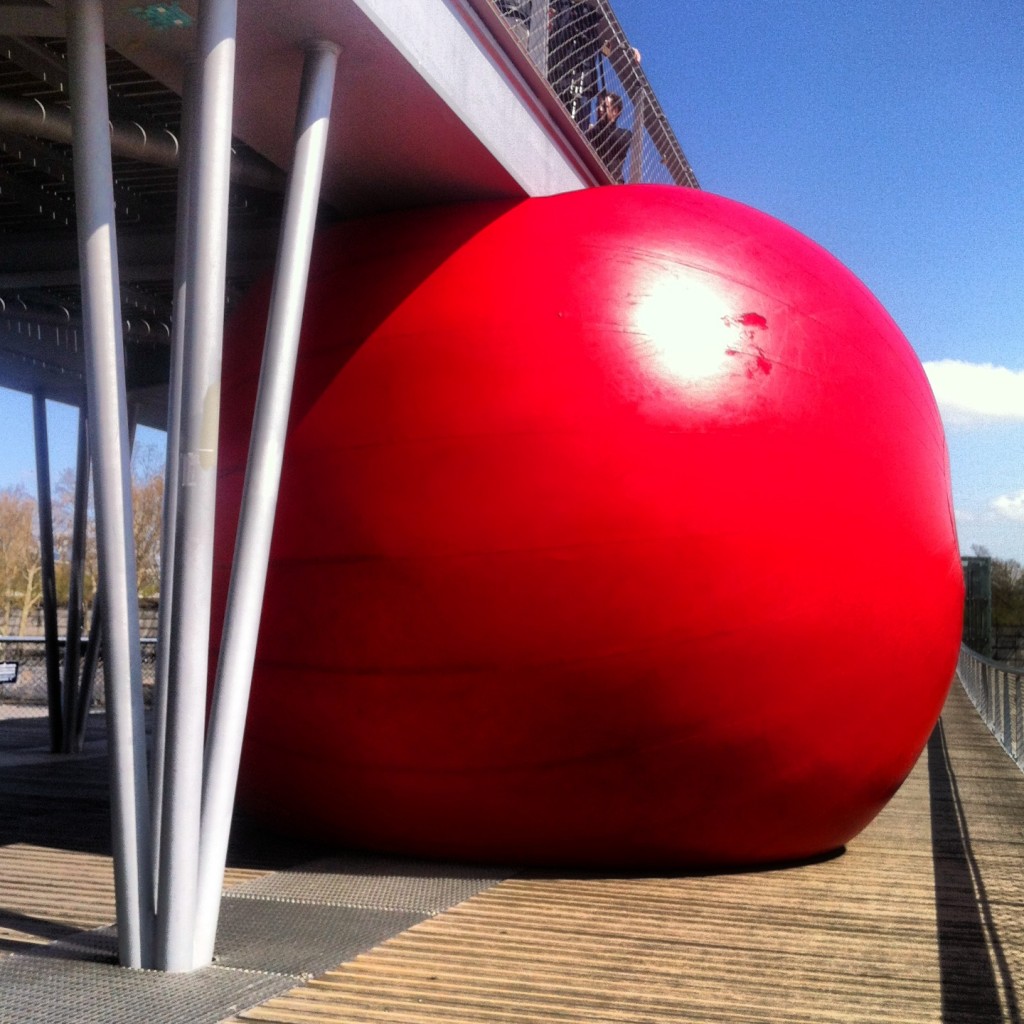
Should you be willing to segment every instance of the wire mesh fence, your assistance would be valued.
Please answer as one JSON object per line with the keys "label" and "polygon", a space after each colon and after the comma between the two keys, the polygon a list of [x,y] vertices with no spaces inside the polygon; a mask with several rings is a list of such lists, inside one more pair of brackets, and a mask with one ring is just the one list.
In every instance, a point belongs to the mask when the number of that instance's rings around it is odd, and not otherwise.
{"label": "wire mesh fence", "polygon": [[1018,766],[1024,771],[1024,707],[1021,702],[1024,695],[1024,669],[993,661],[978,654],[962,644],[957,670],[957,674],[965,690],[990,730]]}
{"label": "wire mesh fence", "polygon": [[698,182],[643,70],[641,53],[631,45],[607,0],[487,0],[498,12],[507,31],[545,79],[604,166],[612,181],[620,183],[663,183],[699,188]]}
{"label": "wire mesh fence", "polygon": [[[46,705],[48,700],[47,656],[44,637],[0,636],[0,704]],[[156,643],[155,639],[143,638],[142,643],[142,679],[145,698],[148,703],[155,677]],[[103,658],[100,652],[96,665],[92,707],[101,707],[105,704]],[[61,672],[65,663],[66,639],[62,637],[58,646]],[[81,659],[84,664],[88,642],[84,637],[81,642]]]}

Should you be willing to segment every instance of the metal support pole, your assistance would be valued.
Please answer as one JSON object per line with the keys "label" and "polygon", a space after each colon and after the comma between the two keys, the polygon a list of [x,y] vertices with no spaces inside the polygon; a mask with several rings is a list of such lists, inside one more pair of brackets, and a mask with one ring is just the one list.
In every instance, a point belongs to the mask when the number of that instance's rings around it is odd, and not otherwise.
{"label": "metal support pole", "polygon": [[91,613],[90,629],[84,658],[82,662],[80,688],[75,711],[73,752],[81,752],[84,746],[88,717],[93,697],[99,649],[102,638],[102,604],[100,600],[101,584],[94,597]]}
{"label": "metal support pole", "polygon": [[628,180],[631,185],[643,181],[643,170],[644,98],[642,93],[638,93],[634,103],[633,121],[629,154],[629,162],[630,166]]}
{"label": "metal support pole", "polygon": [[1012,752],[1010,680],[1010,673],[1004,671],[1000,673],[1002,680],[1002,743],[1007,752]]}
{"label": "metal support pole", "polygon": [[[163,806],[163,785],[165,770],[172,613],[174,597],[175,535],[177,522],[179,478],[183,365],[185,344],[187,277],[187,256],[189,244],[191,163],[190,156],[193,148],[189,143],[193,129],[196,86],[195,65],[190,61],[186,68],[181,127],[182,149],[177,191],[176,240],[174,268],[174,309],[172,327],[170,369],[168,388],[168,413],[161,546],[161,572],[157,651],[154,690],[154,716],[151,759],[154,868],[154,888],[159,874],[159,860]],[[159,894],[157,889],[155,905],[159,906]]]}
{"label": "metal support pole", "polygon": [[111,804],[119,953],[123,966],[146,967],[152,966],[152,872],[149,825],[150,819],[143,710],[135,554],[131,527],[129,443],[114,212],[102,1],[70,0],[66,5],[70,96],[73,122],[74,172],[82,287],[88,414],[92,432],[98,552],[102,583],[108,735],[111,761]]}
{"label": "metal support pole", "polygon": [[209,964],[213,953],[240,756],[259,627],[281,471],[338,58],[338,46],[318,41],[307,52],[297,117],[295,155],[289,184],[269,315],[219,661],[211,711],[204,780],[195,966]]}
{"label": "metal support pole", "polygon": [[64,724],[61,689],[52,516],[52,496],[49,463],[49,450],[45,399],[41,391],[33,392],[33,404],[37,483],[37,504],[41,566],[41,583],[44,626],[49,732],[52,753],[60,752],[63,744]]}
{"label": "metal support pole", "polygon": [[1014,682],[1014,758],[1019,768],[1024,762],[1024,707],[1021,702],[1021,678],[1019,674]]}
{"label": "metal support pole", "polygon": [[196,903],[215,508],[221,362],[223,330],[236,19],[236,0],[210,0],[200,6],[196,69],[199,97],[192,140],[190,204],[191,223],[186,294],[179,477],[170,640],[170,666],[158,889],[156,967],[170,972],[192,969]]}
{"label": "metal support pole", "polygon": [[87,524],[89,480],[89,463],[87,418],[85,406],[79,408],[78,437],[71,554],[70,561],[68,607],[64,664],[64,708],[65,724],[62,748],[65,753],[70,753],[76,746],[77,737],[76,724],[78,720],[77,705],[81,702],[82,694],[78,681],[80,661],[83,606],[83,585]]}
{"label": "metal support pole", "polygon": [[[84,746],[85,736],[89,712],[92,704],[98,658],[103,637],[102,624],[102,581],[101,579],[93,598],[90,619],[90,630],[81,670],[81,679],[78,689],[73,727],[73,752],[81,752]],[[129,451],[133,450],[136,427],[136,411],[133,407],[129,412],[128,430],[129,434]]]}

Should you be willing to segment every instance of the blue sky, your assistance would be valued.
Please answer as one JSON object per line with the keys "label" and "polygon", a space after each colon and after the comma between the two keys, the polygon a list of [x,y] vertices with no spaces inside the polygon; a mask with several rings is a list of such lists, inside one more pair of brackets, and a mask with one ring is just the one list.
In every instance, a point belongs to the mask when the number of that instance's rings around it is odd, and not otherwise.
{"label": "blue sky", "polygon": [[1024,561],[1024,318],[1018,313],[1024,290],[1024,8],[1018,0],[987,0],[974,4],[941,0],[855,0],[841,5],[819,0],[613,0],[614,7],[704,188],[752,205],[796,227],[835,254],[871,288],[903,330],[926,367],[946,423],[961,549],[983,544],[996,556]]}
{"label": "blue sky", "polygon": [[[975,4],[938,0],[857,0],[841,5],[825,0],[613,0],[614,7],[704,188],[749,204],[791,224],[833,252],[871,288],[902,328],[927,369],[946,421],[961,546],[984,545],[995,555],[1024,562],[1024,320],[1019,311],[1024,288],[1024,12],[1020,0],[984,0]],[[0,486],[19,481],[35,490],[28,398],[0,391],[5,453],[0,463]],[[54,408],[51,425],[54,469],[73,463],[74,416]],[[142,432],[142,443],[156,444],[159,435]]]}

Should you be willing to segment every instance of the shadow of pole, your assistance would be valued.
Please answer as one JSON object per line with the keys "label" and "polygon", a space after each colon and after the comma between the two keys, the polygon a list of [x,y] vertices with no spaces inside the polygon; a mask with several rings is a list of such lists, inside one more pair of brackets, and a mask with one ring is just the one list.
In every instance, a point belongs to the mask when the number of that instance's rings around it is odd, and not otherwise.
{"label": "shadow of pole", "polygon": [[941,720],[930,737],[927,748],[936,912],[943,1023],[948,1024],[986,1024],[1005,1021],[1020,1024],[1015,988],[991,914],[985,887],[973,850],[956,779],[950,764],[944,729]]}
{"label": "shadow of pole", "polygon": [[21,939],[9,937],[0,937],[0,951],[13,952],[24,952],[37,948],[37,944],[43,944],[62,939],[81,933],[85,930],[80,926],[65,924],[30,915],[0,907],[0,931],[19,932],[27,937]]}

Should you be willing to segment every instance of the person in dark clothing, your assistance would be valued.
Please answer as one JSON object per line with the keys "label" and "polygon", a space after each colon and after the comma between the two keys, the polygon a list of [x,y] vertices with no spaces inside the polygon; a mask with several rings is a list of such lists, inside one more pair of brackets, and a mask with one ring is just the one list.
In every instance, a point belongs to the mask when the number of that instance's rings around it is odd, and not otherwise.
{"label": "person in dark clothing", "polygon": [[[603,75],[599,69],[602,56],[613,58],[613,44],[609,36],[609,28],[596,0],[551,0],[548,10],[548,77],[560,99],[580,128],[585,131],[590,121],[591,104],[603,84]],[[634,48],[629,48],[622,53],[638,65],[642,55]]]}
{"label": "person in dark clothing", "polygon": [[623,183],[623,168],[632,142],[632,133],[627,129],[618,126],[617,122],[623,111],[623,101],[619,95],[603,90],[597,96],[597,120],[586,129],[586,137],[597,153],[614,179],[619,183]]}

